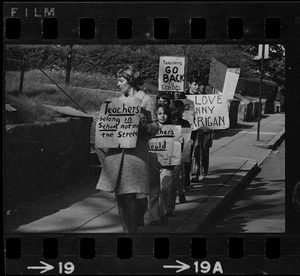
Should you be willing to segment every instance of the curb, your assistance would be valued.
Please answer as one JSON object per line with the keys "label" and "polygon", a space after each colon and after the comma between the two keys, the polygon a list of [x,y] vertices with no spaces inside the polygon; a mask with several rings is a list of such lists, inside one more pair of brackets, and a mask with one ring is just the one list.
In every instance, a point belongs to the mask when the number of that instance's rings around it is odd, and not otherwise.
{"label": "curb", "polygon": [[273,150],[277,148],[282,142],[285,138],[285,129],[284,129],[278,133],[270,142],[271,146],[273,144],[272,150],[273,148]]}
{"label": "curb", "polygon": [[272,149],[273,150],[277,148],[285,138],[285,129],[283,129],[277,134],[269,141],[265,144],[251,144],[251,145],[259,147],[268,149]]}
{"label": "curb", "polygon": [[[225,210],[227,205],[231,203],[232,199],[240,189],[244,187],[257,173],[258,167],[257,161],[253,160],[247,160],[233,175],[220,186],[213,195],[209,195],[206,200],[195,209],[190,216],[177,227],[172,233],[180,233],[205,232],[209,225]],[[218,196],[218,194],[223,195],[225,196]]]}

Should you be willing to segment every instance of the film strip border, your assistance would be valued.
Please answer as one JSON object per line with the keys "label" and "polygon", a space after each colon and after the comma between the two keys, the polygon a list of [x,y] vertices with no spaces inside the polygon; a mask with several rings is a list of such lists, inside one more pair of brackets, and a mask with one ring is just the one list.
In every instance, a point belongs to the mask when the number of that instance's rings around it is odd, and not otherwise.
{"label": "film strip border", "polygon": [[8,237],[5,244],[6,250],[6,265],[8,274],[31,272],[28,268],[43,262],[53,267],[53,273],[64,274],[72,274],[76,269],[76,274],[113,273],[169,273],[171,268],[179,270],[183,267],[190,273],[210,273],[214,272],[233,273],[262,273],[273,274],[282,273],[287,274],[294,273],[300,269],[300,242],[299,237],[292,237],[269,235],[213,236],[189,235],[168,237],[167,235],[145,236],[120,236],[108,235],[95,237],[87,235],[83,236],[55,236],[47,235],[31,236],[26,235],[19,237]]}
{"label": "film strip border", "polygon": [[275,43],[300,39],[300,3],[273,2],[269,3],[203,3],[161,2],[139,3],[135,2],[101,3],[72,3],[47,2],[43,3],[4,3],[4,22],[5,28],[4,42],[9,43],[62,43],[128,43],[132,42],[155,43],[208,43],[220,41],[236,43],[246,42],[250,43],[258,39],[270,43]]}

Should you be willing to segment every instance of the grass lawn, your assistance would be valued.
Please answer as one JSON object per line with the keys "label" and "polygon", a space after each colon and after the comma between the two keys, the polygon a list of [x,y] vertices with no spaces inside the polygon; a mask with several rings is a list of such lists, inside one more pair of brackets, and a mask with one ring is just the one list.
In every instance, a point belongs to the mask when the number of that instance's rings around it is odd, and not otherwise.
{"label": "grass lawn", "polygon": [[[46,121],[50,121],[61,116],[60,114],[42,105],[45,104],[63,106],[70,106],[76,109],[80,108],[74,103],[48,78],[40,70],[25,71],[22,95],[19,95],[20,72],[12,71],[7,71],[5,77],[5,103],[9,103],[18,110],[19,123],[26,123]],[[71,74],[69,87],[64,87],[65,79],[65,74],[62,72],[52,72],[48,70],[43,70],[81,107],[87,111],[93,110],[95,111],[99,110],[102,103],[108,98],[121,96],[118,90],[116,77],[97,74],[98,75],[90,75],[76,72]],[[156,87],[146,84],[142,88],[156,94]]]}

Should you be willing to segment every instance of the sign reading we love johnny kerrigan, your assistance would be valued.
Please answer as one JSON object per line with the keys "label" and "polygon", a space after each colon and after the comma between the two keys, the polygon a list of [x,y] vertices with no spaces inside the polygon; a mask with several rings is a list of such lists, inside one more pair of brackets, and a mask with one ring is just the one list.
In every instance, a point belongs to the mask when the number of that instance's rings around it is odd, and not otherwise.
{"label": "sign reading we love johnny kerrigan", "polygon": [[181,164],[181,145],[180,141],[181,137],[181,126],[177,125],[162,125],[161,128],[155,137],[149,140],[149,144],[150,152],[156,153],[158,157],[158,160],[162,166],[173,166]]}
{"label": "sign reading we love johnny kerrigan", "polygon": [[140,116],[141,108],[140,109],[141,100],[134,97],[123,97],[121,98],[112,98],[105,101],[101,106],[100,112],[98,117],[97,117],[95,129],[95,148],[135,148],[138,134],[138,129],[140,120]]}
{"label": "sign reading we love johnny kerrigan", "polygon": [[229,128],[229,116],[227,100],[226,96],[223,94],[209,94],[205,95],[186,95],[186,97],[194,102],[195,115],[194,124],[196,130],[200,127],[208,127],[212,129],[224,129]]}

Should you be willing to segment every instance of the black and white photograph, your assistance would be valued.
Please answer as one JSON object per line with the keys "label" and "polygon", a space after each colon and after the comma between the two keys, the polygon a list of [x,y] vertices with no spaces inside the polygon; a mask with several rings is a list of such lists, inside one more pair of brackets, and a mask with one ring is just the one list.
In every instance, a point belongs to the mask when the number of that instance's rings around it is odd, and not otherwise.
{"label": "black and white photograph", "polygon": [[285,47],[279,44],[213,45],[58,45],[6,45],[5,53],[5,231],[11,233],[266,233],[285,233]]}
{"label": "black and white photograph", "polygon": [[3,6],[3,113],[3,209],[4,275],[50,274],[105,275],[230,274],[234,275],[273,274],[293,275],[300,270],[300,151],[299,143],[300,71],[300,3],[273,1],[248,2],[244,1],[163,1],[15,2],[6,1]]}

